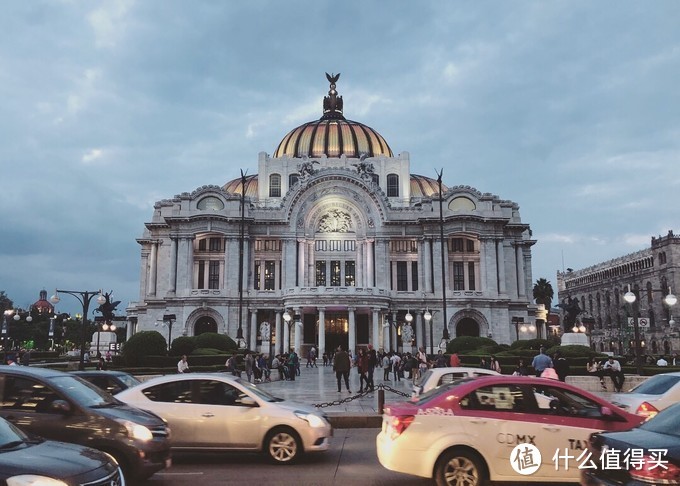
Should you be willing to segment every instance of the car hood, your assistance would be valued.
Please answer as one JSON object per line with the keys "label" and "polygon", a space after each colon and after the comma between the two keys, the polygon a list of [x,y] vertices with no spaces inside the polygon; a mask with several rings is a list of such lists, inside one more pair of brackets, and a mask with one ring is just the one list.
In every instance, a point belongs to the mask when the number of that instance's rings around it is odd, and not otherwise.
{"label": "car hood", "polygon": [[287,410],[291,412],[300,411],[308,413],[316,413],[321,414],[318,409],[314,407],[300,403],[284,400],[279,402],[267,402],[268,405],[281,408]]}
{"label": "car hood", "polygon": [[602,438],[605,444],[621,450],[632,449],[667,449],[668,453],[666,455],[667,458],[680,458],[680,440],[677,435],[670,435],[649,431],[639,428],[635,428],[627,431],[615,432],[604,432],[599,434]]}
{"label": "car hood", "polygon": [[0,453],[0,477],[5,478],[21,474],[40,474],[52,477],[67,478],[100,468],[106,465],[110,472],[116,471],[113,463],[106,454],[99,451],[72,444],[52,441],[45,441],[38,444],[30,444],[26,447]]}
{"label": "car hood", "polygon": [[113,419],[119,419],[128,420],[144,426],[151,427],[164,424],[164,421],[157,415],[151,412],[122,403],[121,403],[114,406],[102,408],[94,408],[100,415]]}

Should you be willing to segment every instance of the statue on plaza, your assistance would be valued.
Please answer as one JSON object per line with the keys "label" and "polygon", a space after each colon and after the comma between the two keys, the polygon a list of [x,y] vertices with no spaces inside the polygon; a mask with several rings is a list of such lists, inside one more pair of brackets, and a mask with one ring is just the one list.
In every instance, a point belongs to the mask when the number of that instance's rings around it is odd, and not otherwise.
{"label": "statue on plaza", "polygon": [[110,298],[112,294],[112,291],[108,293],[104,293],[105,302],[100,305],[95,311],[101,313],[105,320],[110,322],[115,316],[115,312],[118,304],[120,304],[120,301],[111,302]]}
{"label": "statue on plaza", "polygon": [[583,313],[583,310],[581,309],[577,298],[568,297],[563,300],[564,301],[556,306],[564,310],[565,314],[563,321],[564,332],[571,332],[576,323],[577,318],[579,314]]}
{"label": "statue on plaza", "polygon": [[412,324],[406,323],[402,325],[402,341],[403,345],[407,346],[412,344],[413,334],[413,329],[411,325]]}

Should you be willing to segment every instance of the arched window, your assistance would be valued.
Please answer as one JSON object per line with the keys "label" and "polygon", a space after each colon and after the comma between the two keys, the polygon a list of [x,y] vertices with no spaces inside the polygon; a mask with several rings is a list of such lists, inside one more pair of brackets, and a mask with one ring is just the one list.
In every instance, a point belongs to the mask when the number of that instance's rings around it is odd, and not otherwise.
{"label": "arched window", "polygon": [[298,181],[299,179],[299,175],[296,173],[294,173],[289,175],[289,188],[294,186]]}
{"label": "arched window", "polygon": [[269,178],[269,197],[281,197],[281,178],[280,174],[271,174]]}
{"label": "arched window", "polygon": [[399,197],[399,176],[396,174],[387,174],[387,197]]}

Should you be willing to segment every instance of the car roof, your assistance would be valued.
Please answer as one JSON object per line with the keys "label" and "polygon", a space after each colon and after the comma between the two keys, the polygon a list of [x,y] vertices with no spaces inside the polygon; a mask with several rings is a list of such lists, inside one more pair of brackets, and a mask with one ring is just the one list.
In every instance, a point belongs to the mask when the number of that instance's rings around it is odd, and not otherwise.
{"label": "car roof", "polygon": [[30,366],[4,366],[0,368],[0,374],[8,374],[24,376],[29,376],[46,378],[69,375],[66,372],[54,369]]}
{"label": "car roof", "polygon": [[239,382],[239,379],[226,373],[198,373],[190,372],[192,373],[178,374],[180,373],[174,374],[159,376],[143,381],[141,385],[145,386],[152,384],[164,383],[186,379],[219,379],[230,382]]}
{"label": "car roof", "polygon": [[441,374],[449,372],[474,372],[483,373],[491,375],[498,375],[497,371],[472,366],[468,367],[464,366],[458,367],[450,367],[434,368],[430,368],[428,371]]}
{"label": "car roof", "polygon": [[80,376],[106,375],[128,375],[133,376],[128,373],[118,370],[77,370],[70,373]]}

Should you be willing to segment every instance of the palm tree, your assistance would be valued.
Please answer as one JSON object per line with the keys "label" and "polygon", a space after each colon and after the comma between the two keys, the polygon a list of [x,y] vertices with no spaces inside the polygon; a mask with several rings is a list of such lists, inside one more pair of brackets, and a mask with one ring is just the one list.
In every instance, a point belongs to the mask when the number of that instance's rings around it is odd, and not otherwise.
{"label": "palm tree", "polygon": [[[554,291],[552,287],[551,283],[544,278],[540,278],[535,282],[533,289],[533,297],[537,305],[538,304],[543,304],[547,312],[546,317],[546,327],[548,321],[552,300],[554,296]],[[547,333],[547,327],[546,328]]]}

